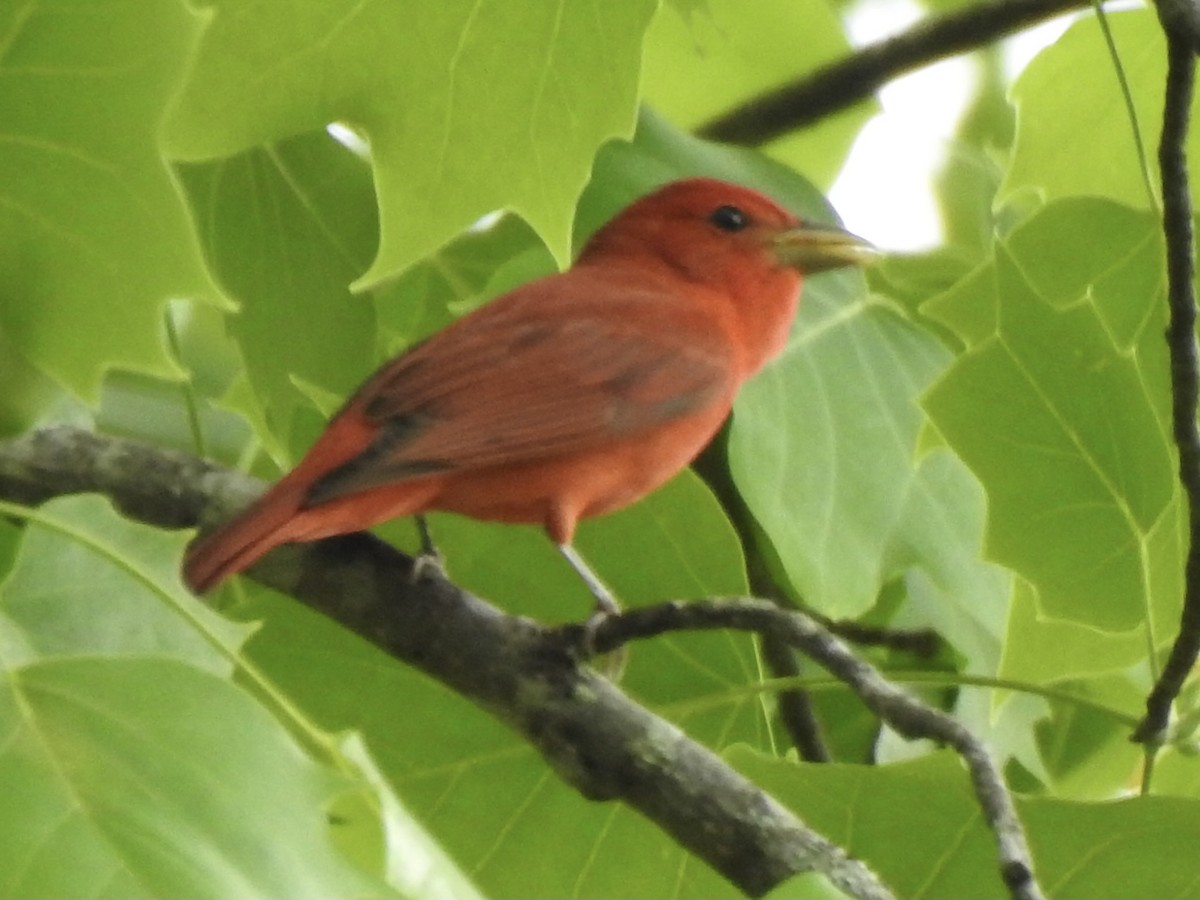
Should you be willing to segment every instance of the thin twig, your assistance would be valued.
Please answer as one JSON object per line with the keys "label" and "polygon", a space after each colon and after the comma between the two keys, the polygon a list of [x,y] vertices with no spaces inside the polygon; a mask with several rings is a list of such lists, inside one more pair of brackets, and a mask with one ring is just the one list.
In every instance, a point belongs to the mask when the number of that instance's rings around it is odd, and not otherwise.
{"label": "thin twig", "polygon": [[927,628],[915,629],[896,629],[867,625],[849,620],[830,620],[817,616],[818,620],[833,633],[857,646],[874,646],[909,653],[920,658],[928,659],[936,656],[942,646],[942,638],[932,629]]}
{"label": "thin twig", "polygon": [[1168,63],[1162,131],[1159,148],[1163,201],[1163,226],[1166,248],[1170,320],[1166,331],[1171,361],[1174,435],[1179,454],[1179,477],[1188,501],[1190,545],[1185,566],[1185,592],[1179,632],[1166,663],[1147,700],[1145,716],[1134,733],[1133,740],[1156,745],[1164,740],[1172,705],[1200,652],[1200,431],[1197,427],[1197,409],[1200,398],[1200,367],[1197,360],[1192,213],[1186,154],[1186,146],[1195,76],[1195,54],[1200,43],[1195,4],[1189,0],[1158,3],[1159,17],[1167,37]]}
{"label": "thin twig", "polygon": [[698,135],[710,139],[755,147],[867,98],[897,76],[951,56],[989,44],[999,38],[1062,13],[1088,5],[1089,0],[991,0],[925,19],[904,33],[859,50],[852,55],[825,66],[792,83],[775,88],[700,126]]}
{"label": "thin twig", "polygon": [[1133,92],[1110,25],[1108,16],[1103,7],[1103,0],[1092,0],[1098,25],[1113,63],[1114,73],[1118,81],[1130,126],[1132,140],[1138,160],[1138,166],[1147,196],[1148,208],[1159,209],[1158,198],[1154,190],[1153,177]]}
{"label": "thin twig", "polygon": [[841,641],[812,618],[798,611],[784,611],[767,601],[747,598],[732,598],[666,604],[629,611],[601,622],[592,635],[593,646],[599,652],[610,652],[634,638],[648,637],[672,631],[715,628],[746,630],[788,641],[852,688],[865,704],[900,734],[911,739],[928,738],[951,746],[959,752],[966,764],[985,819],[995,834],[1001,875],[1013,898],[1032,900],[1043,896],[1034,875],[1032,857],[1011,797],[1000,774],[980,742],[955,718],[925,705],[883,677],[873,666],[853,654]]}

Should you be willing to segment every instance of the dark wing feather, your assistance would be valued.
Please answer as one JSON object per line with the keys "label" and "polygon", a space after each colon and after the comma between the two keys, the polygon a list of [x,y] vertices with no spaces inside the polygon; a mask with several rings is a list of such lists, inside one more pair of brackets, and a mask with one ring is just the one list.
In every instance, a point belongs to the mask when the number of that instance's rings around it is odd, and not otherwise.
{"label": "dark wing feather", "polygon": [[360,404],[363,413],[381,429],[370,448],[316,483],[306,500],[312,503],[437,471],[498,466],[587,451],[613,439],[633,435],[723,400],[729,395],[734,366],[731,346],[715,323],[674,295],[628,288],[567,297],[552,295],[553,279],[527,286],[458,323],[388,365],[372,378],[348,407]]}

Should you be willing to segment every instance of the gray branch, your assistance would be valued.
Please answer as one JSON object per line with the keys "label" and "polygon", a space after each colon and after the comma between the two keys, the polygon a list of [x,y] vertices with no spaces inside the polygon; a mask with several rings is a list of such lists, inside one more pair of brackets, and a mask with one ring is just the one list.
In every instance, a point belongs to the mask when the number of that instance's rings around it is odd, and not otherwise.
{"label": "gray branch", "polygon": [[926,738],[950,745],[963,757],[986,821],[995,835],[1001,875],[1013,898],[1035,900],[1043,896],[1034,875],[1032,859],[1023,829],[1004,781],[982,744],[956,719],[920,702],[882,676],[879,671],[850,651],[845,644],[811,617],[799,611],[786,611],[767,601],[743,598],[670,603],[626,612],[601,623],[593,639],[596,650],[609,652],[631,639],[653,636],[674,630],[733,629],[752,631],[795,647],[847,684],[872,711],[899,733],[910,739]]}
{"label": "gray branch", "polygon": [[[670,723],[649,712],[577,660],[564,633],[504,613],[426,569],[415,581],[412,559],[367,534],[279,548],[250,570],[248,575],[291,596],[470,699],[524,736],[562,777],[588,799],[624,801],[749,894],[759,896],[794,874],[817,870],[852,897],[879,900],[893,896],[870,869],[809,828],[791,812]],[[91,492],[106,494],[125,514],[152,525],[175,528],[219,521],[263,489],[261,482],[184,454],[66,427],[43,430],[0,445],[0,498],[33,504],[61,494]]]}

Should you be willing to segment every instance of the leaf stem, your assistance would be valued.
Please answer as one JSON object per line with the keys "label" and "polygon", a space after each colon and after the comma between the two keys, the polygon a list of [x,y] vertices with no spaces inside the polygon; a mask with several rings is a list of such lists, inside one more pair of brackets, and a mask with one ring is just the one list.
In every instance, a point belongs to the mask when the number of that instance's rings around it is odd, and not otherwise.
{"label": "leaf stem", "polygon": [[[194,446],[198,455],[203,456],[207,455],[200,415],[193,381],[189,377],[181,386],[184,402]],[[179,364],[183,365],[181,348],[176,321],[176,308],[173,301],[164,311],[164,320],[167,339],[171,354]]]}
{"label": "leaf stem", "polygon": [[1150,208],[1157,211],[1161,211],[1161,205],[1154,188],[1153,179],[1144,139],[1128,78],[1114,39],[1108,19],[1103,7],[1103,0],[1092,0],[1100,30],[1105,40],[1122,94],[1130,124],[1134,146],[1138,157],[1139,165]]}

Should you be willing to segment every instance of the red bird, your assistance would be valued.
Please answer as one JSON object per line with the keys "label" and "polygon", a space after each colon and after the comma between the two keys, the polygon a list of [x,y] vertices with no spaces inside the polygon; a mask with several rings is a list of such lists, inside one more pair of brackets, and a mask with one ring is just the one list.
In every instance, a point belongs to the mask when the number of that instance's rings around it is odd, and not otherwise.
{"label": "red bird", "polygon": [[659,487],[693,460],[721,426],[741,385],[784,347],[797,306],[803,274],[866,262],[873,251],[863,241],[837,228],[804,222],[756,191],[699,177],[672,183],[634,202],[593,235],[570,270],[534,281],[496,299],[381,367],[343,406],[299,465],[230,522],[191,545],[184,567],[185,582],[196,592],[206,591],[279,545],[361,530],[391,518],[440,509],[486,520],[541,524],[591,588],[602,611],[616,609],[614,600],[570,546],[578,520],[622,508]]}

